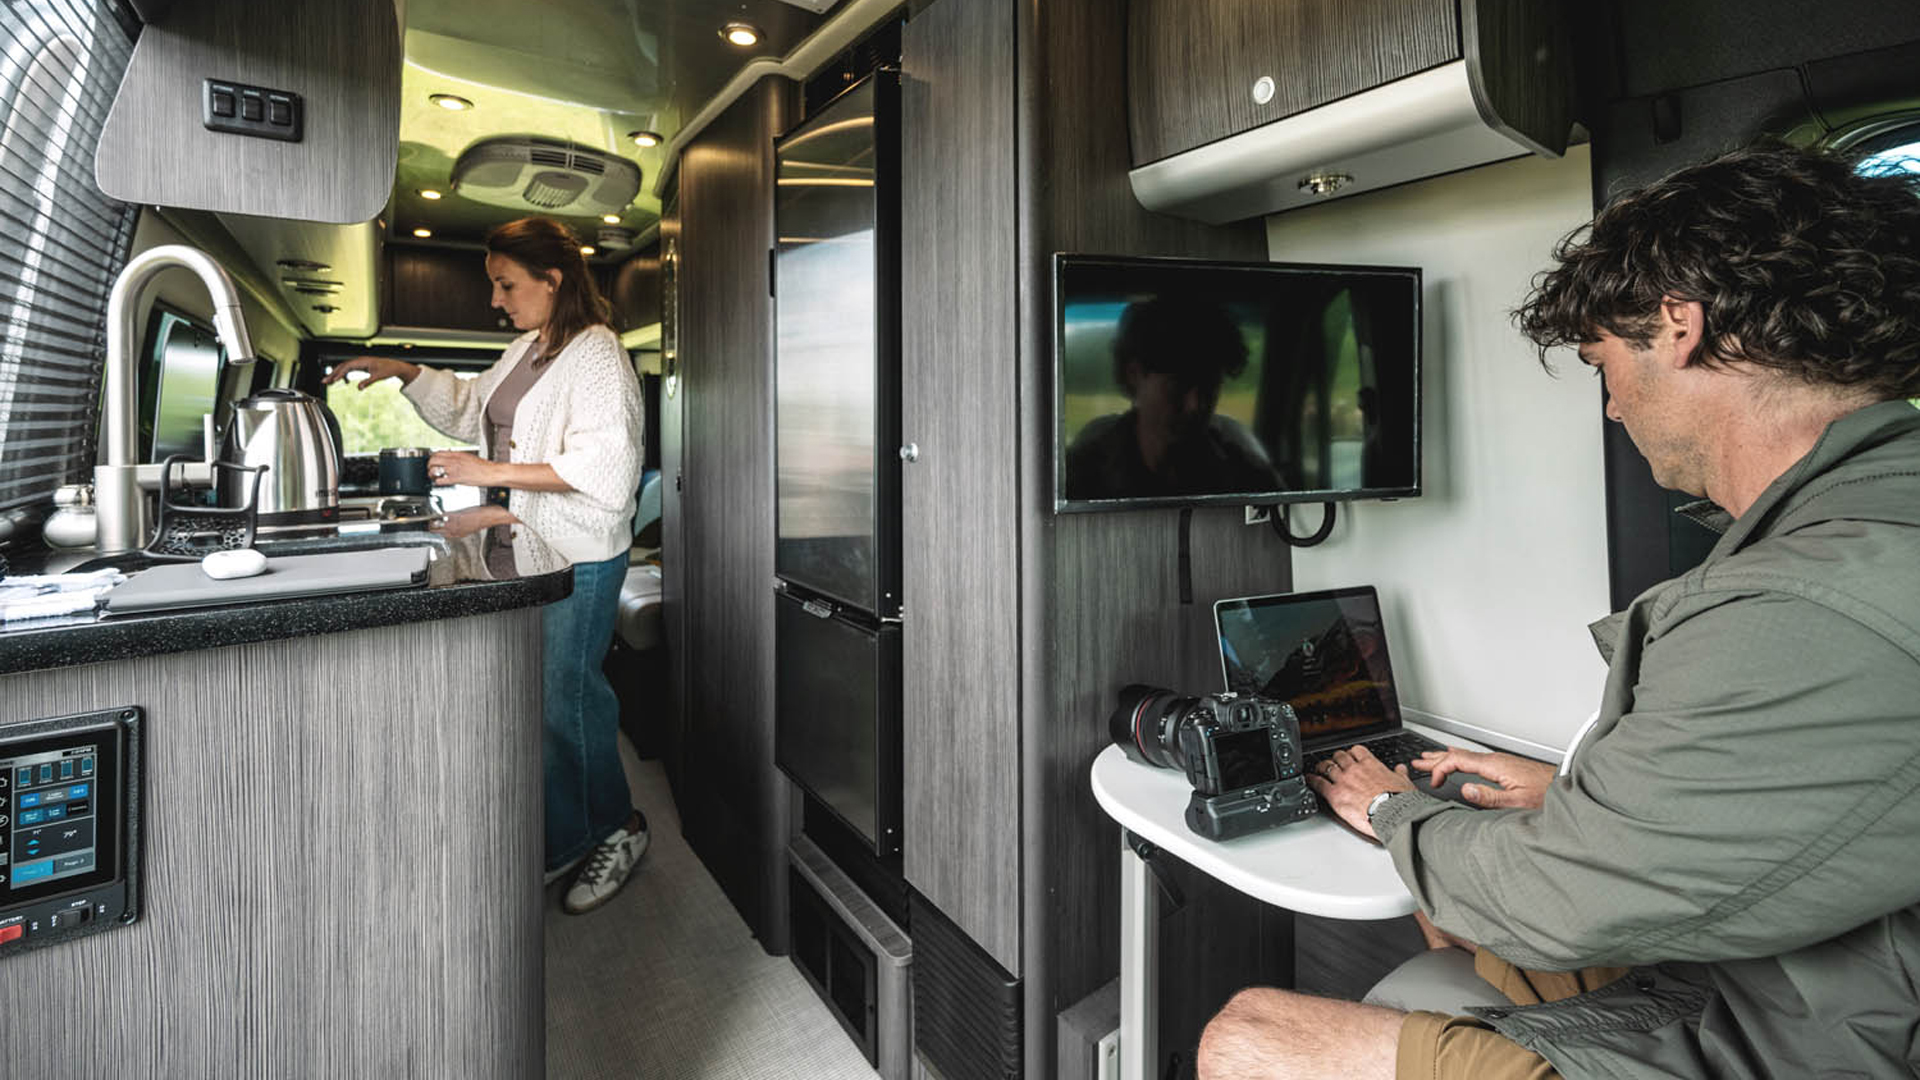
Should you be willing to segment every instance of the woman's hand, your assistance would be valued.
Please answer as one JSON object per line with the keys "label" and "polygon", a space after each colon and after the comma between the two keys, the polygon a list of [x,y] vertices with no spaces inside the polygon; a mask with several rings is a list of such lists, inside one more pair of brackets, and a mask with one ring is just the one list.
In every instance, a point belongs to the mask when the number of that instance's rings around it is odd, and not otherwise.
{"label": "woman's hand", "polygon": [[472,452],[443,450],[434,452],[429,458],[427,471],[430,480],[436,484],[462,484],[474,486],[499,486],[498,465]]}
{"label": "woman's hand", "polygon": [[359,356],[345,361],[335,366],[322,380],[322,385],[330,385],[340,380],[353,371],[363,371],[367,376],[357,384],[357,388],[363,391],[372,385],[389,378],[398,378],[403,386],[410,384],[420,373],[420,367],[405,361],[385,357]]}
{"label": "woman's hand", "polygon": [[492,505],[481,506],[455,511],[435,520],[429,524],[429,529],[441,534],[451,541],[459,540],[495,526],[513,524],[518,520],[504,508]]}
{"label": "woman's hand", "polygon": [[1413,763],[1415,769],[1430,772],[1432,786],[1439,787],[1447,776],[1457,771],[1476,774],[1501,786],[1497,788],[1471,783],[1462,786],[1461,795],[1470,803],[1479,807],[1533,809],[1542,805],[1546,788],[1558,772],[1554,766],[1509,754],[1497,752],[1477,752],[1454,748],[1443,751],[1430,751],[1419,756]]}

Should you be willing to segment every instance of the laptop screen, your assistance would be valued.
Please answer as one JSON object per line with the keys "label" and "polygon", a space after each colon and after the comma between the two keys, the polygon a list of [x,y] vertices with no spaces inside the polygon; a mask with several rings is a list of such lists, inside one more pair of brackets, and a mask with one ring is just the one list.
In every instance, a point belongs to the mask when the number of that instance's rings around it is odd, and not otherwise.
{"label": "laptop screen", "polygon": [[1289,702],[1298,716],[1303,740],[1310,743],[1325,736],[1360,737],[1400,727],[1401,721],[1391,670],[1384,627],[1374,588],[1366,586],[1335,590],[1222,600],[1214,605],[1226,689]]}

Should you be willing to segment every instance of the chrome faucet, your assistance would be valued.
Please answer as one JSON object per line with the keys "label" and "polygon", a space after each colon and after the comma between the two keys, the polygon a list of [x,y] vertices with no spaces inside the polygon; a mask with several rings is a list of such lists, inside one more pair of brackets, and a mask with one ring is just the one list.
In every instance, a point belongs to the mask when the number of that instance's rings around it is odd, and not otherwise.
{"label": "chrome faucet", "polygon": [[233,283],[223,268],[203,251],[182,245],[163,245],[148,250],[132,258],[116,279],[108,301],[107,350],[104,373],[104,407],[105,463],[95,467],[94,496],[98,526],[98,550],[103,554],[132,550],[145,544],[148,527],[146,505],[138,475],[135,433],[138,429],[135,355],[142,335],[136,319],[142,292],[158,273],[177,266],[193,271],[207,288],[214,305],[213,322],[218,337],[227,352],[227,363],[254,363],[256,358]]}

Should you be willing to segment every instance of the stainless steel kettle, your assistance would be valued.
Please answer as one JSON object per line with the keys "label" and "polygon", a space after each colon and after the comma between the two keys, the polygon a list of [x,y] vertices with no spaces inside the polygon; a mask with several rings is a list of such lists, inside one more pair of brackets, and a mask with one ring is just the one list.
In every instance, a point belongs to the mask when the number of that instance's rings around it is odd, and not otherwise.
{"label": "stainless steel kettle", "polygon": [[[261,526],[332,522],[339,518],[338,491],[341,463],[341,439],[338,422],[320,399],[289,388],[268,388],[235,403],[221,442],[220,459],[236,465],[268,467],[258,489],[258,519]],[[217,494],[221,507],[243,506],[248,494],[244,478],[220,469]]]}

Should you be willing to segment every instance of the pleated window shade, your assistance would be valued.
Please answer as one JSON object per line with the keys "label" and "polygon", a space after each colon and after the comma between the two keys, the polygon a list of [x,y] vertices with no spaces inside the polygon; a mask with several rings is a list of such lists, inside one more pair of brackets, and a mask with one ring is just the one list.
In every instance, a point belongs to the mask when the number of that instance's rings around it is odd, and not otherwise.
{"label": "pleated window shade", "polygon": [[110,286],[128,255],[137,209],[107,198],[94,183],[94,150],[131,53],[132,41],[107,0],[5,0],[0,5],[0,518],[29,505],[47,503],[57,485],[87,480],[93,463],[105,350],[105,314]]}

